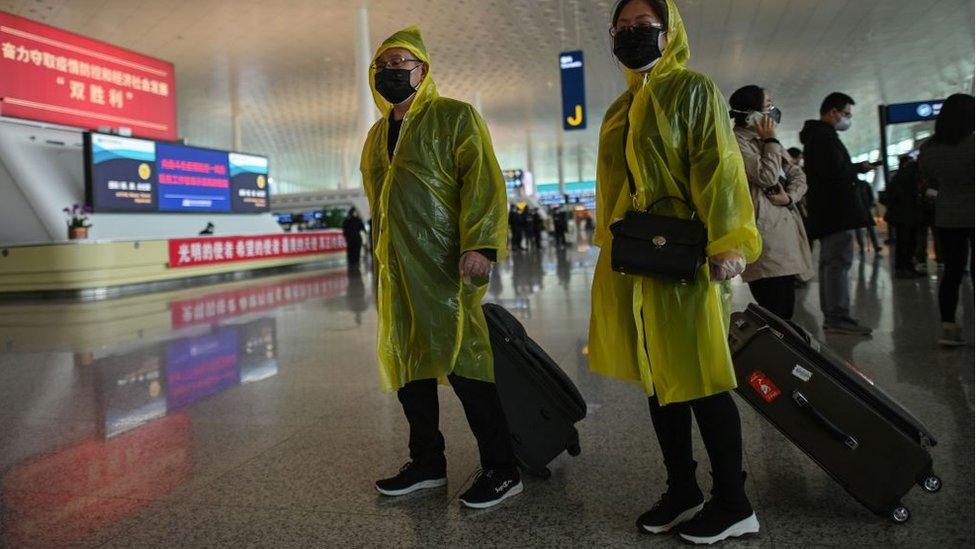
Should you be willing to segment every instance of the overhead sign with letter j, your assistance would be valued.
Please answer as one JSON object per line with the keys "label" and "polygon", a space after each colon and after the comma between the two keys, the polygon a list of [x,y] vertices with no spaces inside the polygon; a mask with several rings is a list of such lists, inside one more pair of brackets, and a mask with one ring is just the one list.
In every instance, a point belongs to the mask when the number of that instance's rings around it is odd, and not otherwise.
{"label": "overhead sign with letter j", "polygon": [[563,128],[568,131],[585,129],[587,125],[583,52],[580,50],[575,51],[563,52],[559,55],[562,94],[562,108]]}

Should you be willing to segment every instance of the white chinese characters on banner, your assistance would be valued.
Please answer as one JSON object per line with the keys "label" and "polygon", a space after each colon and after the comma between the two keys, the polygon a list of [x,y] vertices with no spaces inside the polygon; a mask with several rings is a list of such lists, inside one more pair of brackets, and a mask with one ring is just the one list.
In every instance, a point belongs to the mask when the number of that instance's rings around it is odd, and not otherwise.
{"label": "white chinese characters on banner", "polygon": [[266,259],[302,255],[310,255],[343,251],[347,246],[340,230],[331,231],[299,235],[265,235],[250,237],[208,238],[182,239],[170,240],[170,267],[186,267],[258,259]]}

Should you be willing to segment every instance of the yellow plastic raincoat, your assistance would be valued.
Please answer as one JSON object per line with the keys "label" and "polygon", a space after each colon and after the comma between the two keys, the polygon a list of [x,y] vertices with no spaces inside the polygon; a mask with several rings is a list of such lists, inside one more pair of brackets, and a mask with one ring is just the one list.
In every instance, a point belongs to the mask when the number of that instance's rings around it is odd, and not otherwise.
{"label": "yellow plastic raincoat", "polygon": [[[375,91],[375,74],[370,73],[374,99],[383,116],[369,131],[361,158],[361,172],[372,215],[378,316],[377,354],[383,391],[395,391],[412,380],[440,378],[452,373],[471,379],[494,381],[493,361],[481,301],[488,285],[463,281],[458,267],[462,252],[489,248],[497,250],[500,260],[507,248],[507,199],[503,176],[496,160],[486,124],[470,104],[439,97],[429,71],[404,119],[392,162],[388,155],[387,138],[392,105]],[[430,67],[430,60],[419,29],[412,26],[391,36],[380,46],[374,59],[389,48],[405,48]]]}
{"label": "yellow plastic raincoat", "polygon": [[[595,372],[639,384],[648,395],[656,394],[661,404],[688,401],[733,389],[736,385],[727,339],[732,292],[729,283],[711,283],[707,266],[703,267],[692,284],[613,273],[610,262],[611,238],[608,226],[634,206],[629,192],[624,162],[628,163],[636,182],[638,207],[642,209],[664,196],[681,196],[690,202],[708,230],[707,255],[713,256],[734,250],[751,262],[757,259],[762,249],[743,163],[722,94],[708,77],[685,69],[690,53],[686,31],[674,1],[668,0],[669,17],[668,40],[662,59],[646,74],[627,71],[629,89],[608,108],[601,130],[597,175],[597,221],[595,241],[601,250],[593,281],[590,332],[590,368]],[[687,218],[690,212],[673,200],[657,205],[654,213]],[[629,115],[630,125],[625,151],[625,121]]]}

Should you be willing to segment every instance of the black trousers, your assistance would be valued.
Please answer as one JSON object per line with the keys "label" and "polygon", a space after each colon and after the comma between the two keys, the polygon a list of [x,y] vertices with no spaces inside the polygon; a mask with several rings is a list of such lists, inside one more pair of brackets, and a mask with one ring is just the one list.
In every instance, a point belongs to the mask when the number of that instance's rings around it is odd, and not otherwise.
{"label": "black trousers", "polygon": [[915,270],[914,257],[916,251],[919,232],[918,227],[905,225],[894,225],[895,241],[895,266],[896,270]]}
{"label": "black trousers", "polygon": [[971,257],[974,241],[974,228],[938,228],[938,237],[941,243],[942,256],[945,266],[944,272],[939,285],[939,300],[942,322],[955,323],[961,283],[963,279],[967,260]]}
{"label": "black trousers", "polygon": [[688,402],[660,406],[655,395],[649,398],[650,413],[655,432],[662,451],[668,475],[668,485],[674,487],[694,483],[697,463],[693,460],[691,415],[693,411],[711,464],[714,483],[714,495],[732,506],[740,507],[749,505],[744,492],[744,479],[742,467],[742,439],[739,413],[730,393],[726,392]]}
{"label": "black trousers", "polygon": [[358,265],[360,262],[361,254],[363,243],[361,238],[347,238],[347,248],[346,252],[347,256],[347,265],[351,266]]}
{"label": "black trousers", "polygon": [[[479,450],[481,464],[484,469],[511,469],[517,465],[505,416],[494,384],[465,378],[451,374],[448,379],[461,402],[469,425],[476,439]],[[442,470],[447,466],[444,454],[445,440],[439,429],[439,405],[436,379],[411,381],[398,391],[398,398],[402,405],[410,427],[409,444],[411,460],[421,466]]]}
{"label": "black trousers", "polygon": [[758,304],[769,311],[786,320],[792,320],[795,308],[795,276],[784,276],[760,279],[749,283],[750,291]]}

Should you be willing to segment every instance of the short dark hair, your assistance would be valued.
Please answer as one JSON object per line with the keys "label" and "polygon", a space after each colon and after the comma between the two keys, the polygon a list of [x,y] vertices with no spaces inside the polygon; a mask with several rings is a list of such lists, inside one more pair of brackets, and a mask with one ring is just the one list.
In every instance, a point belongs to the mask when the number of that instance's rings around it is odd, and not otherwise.
{"label": "short dark hair", "polygon": [[966,137],[974,133],[974,96],[960,93],[953,95],[946,99],[936,120],[933,141],[949,145],[956,145]]}
{"label": "short dark hair", "polygon": [[802,150],[796,147],[791,147],[787,149],[788,154],[794,159],[798,158],[799,157],[803,155]]}
{"label": "short dark hair", "polygon": [[[669,28],[669,14],[666,0],[640,0],[648,3],[655,11],[662,21],[665,31]],[[611,25],[615,26],[624,7],[634,0],[619,0],[613,12],[611,21]]]}
{"label": "short dark hair", "polygon": [[834,110],[842,110],[847,106],[856,104],[854,100],[849,95],[839,92],[833,92],[826,97],[823,101],[820,108],[820,114],[822,115]]}
{"label": "short dark hair", "polygon": [[737,90],[730,96],[729,103],[732,109],[741,112],[736,112],[730,113],[738,126],[745,126],[748,112],[755,111],[762,111],[765,97],[765,90],[757,85],[748,85]]}

